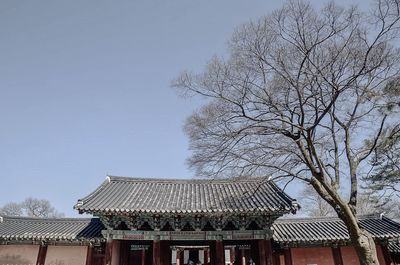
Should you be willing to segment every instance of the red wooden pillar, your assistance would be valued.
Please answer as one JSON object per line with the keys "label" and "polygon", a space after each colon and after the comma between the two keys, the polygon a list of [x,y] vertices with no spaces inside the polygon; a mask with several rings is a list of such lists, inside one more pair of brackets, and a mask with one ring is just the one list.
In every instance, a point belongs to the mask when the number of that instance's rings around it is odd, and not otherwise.
{"label": "red wooden pillar", "polygon": [[285,265],[292,265],[292,257],[290,248],[286,248],[285,250],[284,248],[284,255]]}
{"label": "red wooden pillar", "polygon": [[273,253],[272,244],[271,239],[267,240],[263,240],[265,245],[265,252],[266,264],[268,265],[272,265],[274,264]]}
{"label": "red wooden pillar", "polygon": [[273,255],[273,265],[281,265],[280,262],[280,253],[278,252],[274,252]]}
{"label": "red wooden pillar", "polygon": [[225,265],[225,254],[223,242],[222,240],[218,240],[214,241],[210,241],[209,246],[210,244],[210,264],[213,265]]}
{"label": "red wooden pillar", "polygon": [[266,244],[265,240],[257,240],[257,248],[258,248],[256,253],[258,254],[258,261],[259,265],[267,265],[266,250]]}
{"label": "red wooden pillar", "polygon": [[143,249],[141,251],[141,265],[145,265],[146,263],[146,251],[147,250]]}
{"label": "red wooden pillar", "polygon": [[255,262],[257,265],[257,263],[261,265],[272,265],[272,248],[271,241],[262,239],[263,240],[256,240],[256,242],[251,246],[255,249],[252,249],[252,258]]}
{"label": "red wooden pillar", "polygon": [[236,264],[236,250],[235,252],[236,248],[235,247],[231,247],[230,250],[230,260],[231,264],[235,264],[234,263]]}
{"label": "red wooden pillar", "polygon": [[183,248],[180,252],[180,259],[181,265],[184,265],[185,262],[184,257],[184,250]]}
{"label": "red wooden pillar", "polygon": [[86,265],[92,265],[93,261],[93,246],[91,245],[89,245],[87,249]]}
{"label": "red wooden pillar", "polygon": [[170,241],[166,240],[162,240],[164,241],[160,241],[160,259],[161,265],[170,265],[171,263],[171,252],[172,252],[170,248]]}
{"label": "red wooden pillar", "polygon": [[215,261],[215,257],[217,254],[216,255],[215,241],[211,241],[209,242],[210,250],[209,254],[210,256],[210,265],[214,265],[216,264]]}
{"label": "red wooden pillar", "polygon": [[120,241],[119,244],[119,264],[124,264],[122,265],[128,264],[131,255],[130,250],[130,245],[128,241]]}
{"label": "red wooden pillar", "polygon": [[205,248],[207,249],[204,249],[204,264],[208,264],[209,256],[209,248]]}
{"label": "red wooden pillar", "polygon": [[161,246],[160,239],[158,238],[156,239],[154,239],[153,244],[153,265],[162,265],[161,262]]}
{"label": "red wooden pillar", "polygon": [[341,251],[340,247],[332,247],[331,250],[332,248],[332,252],[334,263],[336,265],[343,265],[343,261],[341,253]]}
{"label": "red wooden pillar", "polygon": [[239,260],[240,258],[239,263],[241,265],[246,265],[246,261],[247,263],[245,256],[245,251],[243,248],[239,250]]}
{"label": "red wooden pillar", "polygon": [[393,264],[390,254],[386,245],[376,245],[376,247],[381,247],[382,252],[385,263],[385,265],[389,265]]}
{"label": "red wooden pillar", "polygon": [[104,264],[107,265],[111,265],[112,257],[113,245],[113,241],[111,240],[106,243],[105,252]]}
{"label": "red wooden pillar", "polygon": [[181,251],[178,247],[176,250],[176,265],[182,265],[182,261],[180,255],[181,255]]}
{"label": "red wooden pillar", "polygon": [[40,245],[39,248],[37,260],[36,265],[44,265],[45,263],[46,256],[47,252],[47,245]]}
{"label": "red wooden pillar", "polygon": [[222,240],[218,240],[216,241],[215,242],[215,252],[216,254],[214,258],[215,260],[215,265],[225,265],[225,256],[224,245]]}

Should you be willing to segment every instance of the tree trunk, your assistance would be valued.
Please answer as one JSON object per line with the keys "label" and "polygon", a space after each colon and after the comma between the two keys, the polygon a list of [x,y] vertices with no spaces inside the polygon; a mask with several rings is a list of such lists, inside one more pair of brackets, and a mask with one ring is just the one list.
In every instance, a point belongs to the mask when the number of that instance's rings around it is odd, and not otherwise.
{"label": "tree trunk", "polygon": [[360,265],[379,265],[379,263],[376,250],[375,243],[371,235],[367,232],[365,230],[359,229],[359,233],[358,237],[354,240],[352,240],[353,244],[356,249],[360,262]]}
{"label": "tree trunk", "polygon": [[329,189],[323,182],[318,182],[318,175],[312,179],[310,183],[322,198],[327,202],[334,208],[340,219],[344,222],[349,234],[352,243],[355,248],[357,254],[359,258],[360,265],[379,265],[375,244],[371,234],[366,231],[359,226],[358,220],[356,216],[356,211],[351,209],[353,205],[345,204],[335,191]]}
{"label": "tree trunk", "polygon": [[372,235],[365,230],[359,227],[356,217],[353,215],[347,218],[344,216],[341,218],[345,223],[348,229],[351,241],[356,251],[360,261],[360,265],[379,265],[375,243],[372,237]]}

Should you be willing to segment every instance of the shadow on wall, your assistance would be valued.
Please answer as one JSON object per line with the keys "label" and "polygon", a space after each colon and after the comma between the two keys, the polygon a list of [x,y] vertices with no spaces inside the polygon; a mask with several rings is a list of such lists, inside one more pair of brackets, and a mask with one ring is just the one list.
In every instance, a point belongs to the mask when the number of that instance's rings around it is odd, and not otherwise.
{"label": "shadow on wall", "polygon": [[31,261],[21,258],[21,255],[15,255],[5,254],[0,256],[0,265],[7,264],[29,264],[30,262]]}

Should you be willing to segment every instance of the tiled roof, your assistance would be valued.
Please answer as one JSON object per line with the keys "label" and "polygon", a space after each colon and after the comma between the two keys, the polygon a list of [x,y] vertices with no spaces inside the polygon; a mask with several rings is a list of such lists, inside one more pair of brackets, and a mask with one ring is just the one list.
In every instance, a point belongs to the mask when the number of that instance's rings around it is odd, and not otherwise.
{"label": "tiled roof", "polygon": [[263,181],[259,178],[212,180],[197,180],[199,179],[184,180],[152,179],[117,177],[107,177],[106,181],[101,184],[96,190],[83,199],[78,201],[74,208],[81,212],[98,213],[109,213],[114,212],[137,213],[143,212],[152,213],[183,213],[244,212],[285,213],[297,210],[297,203],[285,193],[272,181]]}
{"label": "tiled roof", "polygon": [[[0,220],[0,241],[82,241],[104,241],[101,232],[104,228],[98,218],[86,219],[65,218],[61,219],[44,219],[21,217],[2,217]],[[319,245],[334,243],[348,242],[349,238],[343,223],[337,218],[328,217],[330,218],[314,218],[294,219],[276,220],[273,226],[274,232],[273,238],[275,242],[281,245],[285,245],[294,246],[303,244],[308,245],[312,244]],[[364,216],[359,218],[361,223],[376,239],[388,239],[388,247],[390,252],[400,253],[400,224],[384,217],[381,219],[377,216]]]}
{"label": "tiled roof", "polygon": [[[317,244],[325,242],[345,242],[349,240],[349,236],[347,230],[343,221],[335,217],[320,217],[320,218],[286,219],[276,220],[273,225],[274,233],[273,235],[274,241],[280,244],[292,244],[313,243]],[[359,220],[362,227],[372,234],[375,239],[383,240],[396,238],[400,238],[400,224],[393,221],[385,217],[380,218],[380,215],[369,215],[365,216],[360,216]]]}
{"label": "tiled roof", "polygon": [[102,239],[101,230],[104,229],[103,225],[98,218],[86,218],[88,219],[80,218],[62,218],[58,219],[50,218],[7,217],[0,217],[0,241],[5,240],[30,240],[57,241],[61,240],[70,241],[81,241],[100,240]]}
{"label": "tiled roof", "polygon": [[400,253],[400,242],[398,242],[390,241],[388,244],[388,248],[389,252],[395,253],[399,254],[397,253]]}

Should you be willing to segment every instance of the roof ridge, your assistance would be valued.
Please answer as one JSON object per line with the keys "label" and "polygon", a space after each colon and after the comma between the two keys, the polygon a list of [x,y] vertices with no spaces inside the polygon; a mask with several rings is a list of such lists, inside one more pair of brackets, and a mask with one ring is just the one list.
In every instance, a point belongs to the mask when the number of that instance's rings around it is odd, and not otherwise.
{"label": "roof ridge", "polygon": [[17,216],[8,216],[2,215],[1,217],[3,218],[3,222],[9,220],[15,220],[34,221],[44,222],[47,221],[58,221],[56,222],[74,221],[78,222],[79,221],[100,221],[100,219],[96,217],[89,217],[85,218],[77,217],[67,217],[57,218],[47,217],[43,218],[37,217]]}
{"label": "roof ridge", "polygon": [[208,184],[217,183],[232,183],[252,182],[265,181],[265,177],[245,177],[223,178],[172,178],[142,177],[138,177],[118,176],[108,175],[107,178],[111,182],[118,182],[122,181],[131,182],[150,182],[173,183],[196,183],[207,182]]}
{"label": "roof ridge", "polygon": [[382,214],[382,219],[394,225],[399,227],[400,229],[400,222],[397,222],[397,221],[387,217],[383,215]]}
{"label": "roof ridge", "polygon": [[[335,216],[320,216],[316,217],[298,217],[300,218],[295,217],[291,218],[278,219],[274,222],[277,223],[298,222],[302,222],[323,221],[329,222],[330,221],[342,221],[339,217]],[[380,219],[380,215],[377,213],[371,213],[373,214],[367,214],[359,215],[356,217],[360,220],[369,219]],[[384,219],[387,220],[391,221],[399,225],[400,225],[400,224],[393,221],[389,218],[383,216]]]}

